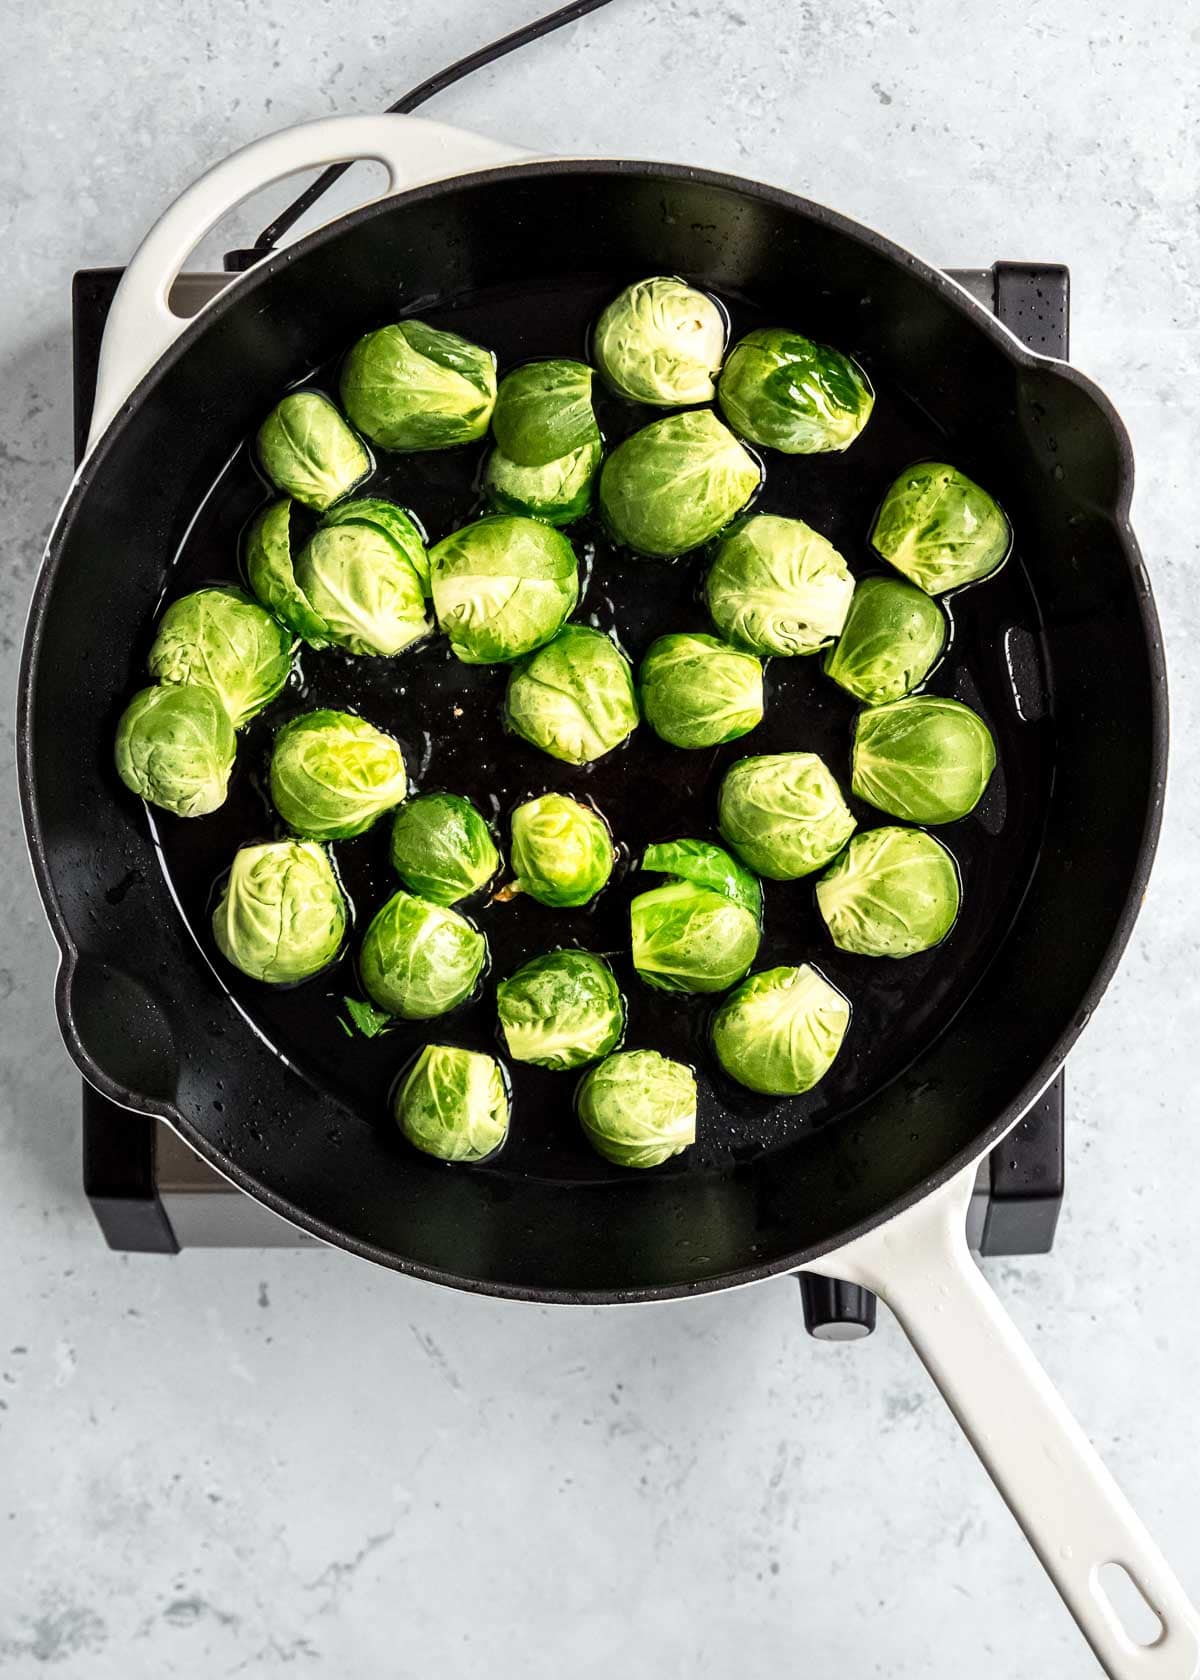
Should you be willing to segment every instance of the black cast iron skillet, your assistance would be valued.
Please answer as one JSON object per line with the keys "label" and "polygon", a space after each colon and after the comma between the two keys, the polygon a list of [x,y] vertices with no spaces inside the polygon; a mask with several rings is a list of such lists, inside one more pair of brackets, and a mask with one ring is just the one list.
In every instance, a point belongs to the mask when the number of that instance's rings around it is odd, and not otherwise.
{"label": "black cast iron skillet", "polygon": [[[1054,1074],[1110,979],[1144,892],[1161,811],[1166,733],[1164,660],[1148,583],[1127,519],[1133,469],[1127,437],[1103,396],[1071,369],[1033,357],[947,279],[873,233],[785,192],[659,163],[535,162],[412,189],[347,216],[255,268],[205,310],[141,383],[82,467],[54,530],[35,596],[22,665],[19,754],[25,817],[37,880],[62,954],[56,1005],[70,1051],[86,1077],[119,1104],[162,1117],[237,1186],[317,1236],[391,1267],[462,1288],[544,1302],[620,1302],[688,1295],[814,1264],[953,1181],[1012,1125]],[[963,866],[967,909],[948,946],[909,967],[840,959],[821,939],[805,884],[770,894],[763,963],[811,957],[843,984],[857,1007],[844,1061],[811,1101],[773,1110],[702,1074],[701,1142],[688,1158],[647,1175],[614,1173],[578,1142],[561,1076],[518,1073],[513,1141],[490,1167],[450,1171],[405,1149],[383,1121],[388,1083],[416,1037],[352,1044],[335,1024],[337,996],[354,989],[352,967],[287,998],[242,985],[212,961],[204,924],[213,881],[238,841],[270,830],[259,779],[270,731],[291,707],[348,700],[405,738],[423,786],[449,785],[504,806],[549,784],[594,795],[628,848],[708,823],[720,769],[741,751],[815,745],[844,773],[851,711],[808,661],[784,662],[765,732],[684,773],[669,749],[643,741],[584,776],[523,753],[498,732],[495,674],[467,674],[433,647],[399,666],[306,658],[306,686],[244,742],[229,809],[199,823],[157,822],[118,785],[110,760],[114,720],[142,673],[150,628],[162,596],[229,572],[238,528],[263,497],[242,442],[286,385],[331,373],[357,334],[411,312],[491,343],[505,361],[577,351],[599,304],[635,276],[683,273],[725,300],[735,328],[789,321],[860,356],[880,394],[876,418],[845,458],[771,464],[764,508],[801,513],[833,537],[859,572],[872,567],[865,536],[877,496],[911,458],[943,454],[983,480],[1011,515],[1017,551],[1000,577],[951,603],[955,643],[932,687],[980,705],[1000,739],[1001,773],[977,816],[943,833]],[[617,630],[635,657],[659,630],[704,625],[693,564],[657,568],[660,584],[638,593],[639,567],[586,530],[594,571],[580,615]],[[616,951],[633,881],[612,887],[595,920],[565,929],[531,906],[487,923],[497,972],[556,939]],[[374,487],[417,506],[436,536],[469,514],[475,460],[392,461]],[[702,1015],[643,999],[636,1034],[705,1066]],[[348,885],[363,914],[391,891],[384,833],[343,849]],[[486,1000],[432,1035],[487,1044],[492,1013]],[[601,416],[610,436],[652,417],[611,406]]]}

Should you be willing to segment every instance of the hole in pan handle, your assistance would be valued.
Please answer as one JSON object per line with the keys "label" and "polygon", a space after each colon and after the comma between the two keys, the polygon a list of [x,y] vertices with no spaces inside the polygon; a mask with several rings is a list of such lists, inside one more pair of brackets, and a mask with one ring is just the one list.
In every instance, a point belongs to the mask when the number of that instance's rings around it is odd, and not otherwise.
{"label": "hole in pan handle", "polygon": [[100,353],[95,402],[87,449],[89,454],[136,385],[189,323],[170,309],[168,301],[172,285],[193,248],[230,210],[269,184],[320,165],[371,158],[385,166],[389,176],[388,193],[457,174],[519,161],[530,155],[499,142],[423,118],[382,114],[333,117],[289,128],[257,140],[214,166],[183,192],[148,233],[129,263],[113,301]]}
{"label": "hole in pan handle", "polygon": [[[973,1165],[937,1191],[886,1224],[816,1262],[812,1270],[872,1290],[893,1312],[1046,1569],[1110,1680],[1195,1680],[1200,1673],[1200,1616],[1164,1558],[1017,1330],[970,1255],[966,1235],[966,1213],[976,1172]],[[1109,1564],[1118,1564],[1134,1594],[1114,1592]]]}

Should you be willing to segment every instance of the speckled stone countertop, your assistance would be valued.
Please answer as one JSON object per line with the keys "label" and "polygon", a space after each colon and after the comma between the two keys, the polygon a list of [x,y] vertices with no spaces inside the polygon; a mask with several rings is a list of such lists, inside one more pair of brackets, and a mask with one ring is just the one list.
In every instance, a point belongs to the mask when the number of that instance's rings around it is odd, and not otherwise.
{"label": "speckled stone countertop", "polygon": [[[8,867],[0,880],[0,1673],[108,1680],[233,1675],[396,1677],[804,1676],[938,1680],[1084,1679],[1096,1666],[894,1324],[860,1346],[819,1346],[806,1337],[790,1280],[672,1308],[566,1311],[496,1304],[389,1276],[334,1252],[189,1252],[172,1261],[107,1253],[79,1186],[78,1080],[59,1042],[49,1002],[54,956],[23,856],[12,774],[0,792]],[[1119,975],[1070,1063],[1070,1191],[1053,1256],[988,1265],[998,1289],[1194,1594],[1200,1587],[1200,1349],[1196,1341],[1200,906],[1193,873],[1200,841],[1200,632],[1195,491],[1200,419],[1200,226],[1196,213],[1200,24],[1182,0],[888,4],[888,0],[618,0],[610,10],[449,92],[428,113],[545,151],[611,153],[696,162],[772,181],[829,202],[942,264],[985,264],[997,257],[1061,260],[1074,272],[1073,359],[1109,391],[1131,429],[1139,463],[1135,511],[1173,663],[1174,757],[1164,840],[1146,909]],[[191,0],[175,5],[2,0],[0,219],[0,649],[5,771],[21,625],[45,533],[70,474],[69,285],[75,267],[122,262],[169,198],[214,159],[262,132],[331,111],[374,110],[442,63],[529,16],[530,2]]]}

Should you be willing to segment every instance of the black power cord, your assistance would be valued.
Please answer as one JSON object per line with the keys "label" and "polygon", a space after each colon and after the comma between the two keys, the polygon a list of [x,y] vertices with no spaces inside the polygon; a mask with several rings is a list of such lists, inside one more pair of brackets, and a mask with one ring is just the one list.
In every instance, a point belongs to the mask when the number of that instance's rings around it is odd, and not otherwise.
{"label": "black power cord", "polygon": [[[388,108],[389,114],[409,114],[434,96],[471,73],[609,4],[612,0],[573,0],[567,4],[478,49],[423,81]],[[227,272],[242,272],[271,253],[297,221],[354,164],[352,160],[329,166],[259,235],[252,247],[225,253],[224,266]]]}

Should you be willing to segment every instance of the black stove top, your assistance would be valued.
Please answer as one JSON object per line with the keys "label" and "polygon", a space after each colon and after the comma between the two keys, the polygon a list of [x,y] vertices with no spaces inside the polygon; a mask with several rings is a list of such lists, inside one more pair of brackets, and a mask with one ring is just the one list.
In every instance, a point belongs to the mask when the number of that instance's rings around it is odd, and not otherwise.
{"label": "black stove top", "polygon": [[[110,1248],[168,1254],[185,1247],[315,1246],[315,1242],[234,1188],[204,1163],[164,1123],[117,1107],[85,1084],[83,1090],[83,1184]],[[971,1243],[984,1255],[1045,1253],[1052,1245],[1064,1186],[1064,1079],[1062,1073],[980,1168],[968,1223]],[[1032,350],[1061,359],[1068,355],[1069,274],[1062,265],[999,262],[988,268],[947,271]],[[96,268],[76,273],[73,290],[75,448],[82,455],[90,420],[102,331],[121,270]],[[874,1323],[874,1302],[863,1290],[820,1278],[802,1278],[807,1328],[820,1337],[839,1339],[867,1334]],[[177,280],[171,303],[183,314],[193,313],[233,277],[221,274],[191,274]]]}

